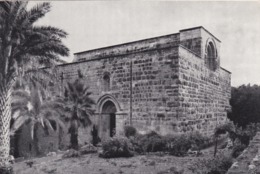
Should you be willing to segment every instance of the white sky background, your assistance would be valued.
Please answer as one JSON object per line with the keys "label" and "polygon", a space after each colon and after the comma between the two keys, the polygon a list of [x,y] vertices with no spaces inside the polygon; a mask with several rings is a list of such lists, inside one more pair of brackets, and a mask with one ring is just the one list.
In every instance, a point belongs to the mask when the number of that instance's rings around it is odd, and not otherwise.
{"label": "white sky background", "polygon": [[[203,26],[214,35],[222,41],[220,53],[221,66],[226,69],[232,72],[232,86],[238,86],[244,84],[260,84],[260,2],[203,2],[150,1],[59,1],[55,1],[50,3],[52,4],[52,10],[38,23],[42,25],[49,25],[58,27],[69,33],[69,37],[64,41],[70,50],[70,57],[64,60],[71,62],[73,58],[73,53],[137,40],[175,33],[179,32],[179,30],[198,26]],[[30,2],[30,6],[36,4],[36,2]]]}

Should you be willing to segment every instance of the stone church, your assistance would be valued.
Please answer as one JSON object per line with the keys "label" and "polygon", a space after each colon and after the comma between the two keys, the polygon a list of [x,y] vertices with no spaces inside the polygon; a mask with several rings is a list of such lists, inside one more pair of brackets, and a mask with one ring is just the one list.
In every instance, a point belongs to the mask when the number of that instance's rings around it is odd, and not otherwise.
{"label": "stone church", "polygon": [[100,137],[107,137],[111,136],[115,133],[120,134],[123,130],[124,126],[130,124],[137,128],[138,131],[142,133],[153,130],[163,134],[194,131],[197,130],[203,133],[211,133],[217,125],[225,122],[230,107],[229,100],[231,96],[231,73],[220,66],[221,51],[220,50],[221,41],[203,27],[196,27],[182,30],[178,33],[121,44],[82,52],[75,53],[74,62],[60,65],[57,68],[60,78],[60,83],[63,84],[78,77],[80,71],[84,77],[84,80],[93,94],[92,96],[96,102],[96,111],[93,117],[98,128]]}

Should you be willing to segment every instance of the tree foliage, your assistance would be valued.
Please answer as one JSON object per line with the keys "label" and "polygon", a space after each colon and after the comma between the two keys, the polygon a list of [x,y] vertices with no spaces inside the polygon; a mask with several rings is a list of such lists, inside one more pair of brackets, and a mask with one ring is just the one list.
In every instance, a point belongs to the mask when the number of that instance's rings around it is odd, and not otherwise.
{"label": "tree foliage", "polygon": [[28,1],[2,1],[0,4],[0,67],[1,65],[0,79],[5,82],[9,82],[11,78],[15,76],[19,70],[19,68],[23,68],[27,65],[31,65],[32,62],[36,62],[37,64],[50,65],[59,60],[59,55],[64,56],[69,56],[69,49],[62,43],[62,39],[67,37],[67,33],[66,32],[58,28],[50,26],[39,26],[34,24],[43,17],[50,11],[51,7],[50,3],[40,3],[30,9],[27,9]]}
{"label": "tree foliage", "polygon": [[232,112],[228,114],[229,119],[239,126],[242,126],[244,129],[248,124],[253,123],[259,123],[260,121],[260,86],[256,85],[252,85],[252,87],[249,83],[249,85],[243,85],[236,88],[234,87],[232,88],[231,97],[230,103],[232,107]]}
{"label": "tree foliage", "polygon": [[13,91],[12,96],[12,104],[11,102],[12,110],[12,119],[10,127],[11,129],[9,134],[14,135],[16,131],[20,129],[21,126],[25,125],[30,128],[31,136],[35,143],[36,151],[39,155],[38,145],[38,141],[37,143],[39,137],[37,137],[36,133],[39,127],[43,127],[47,134],[48,134],[50,130],[55,130],[59,127],[65,129],[65,125],[64,124],[58,115],[60,114],[55,107],[55,101],[51,99],[45,101],[43,97],[45,91],[40,90],[35,84],[30,86],[26,86],[26,88],[20,87],[20,88],[16,86],[16,90]]}
{"label": "tree foliage", "polygon": [[0,166],[4,166],[8,165],[9,144],[10,146],[9,137],[9,123],[11,116],[11,107],[10,107],[12,87],[14,81],[19,74],[23,74],[25,69],[35,68],[35,63],[38,65],[52,65],[59,60],[59,56],[69,56],[69,49],[62,43],[62,39],[68,36],[66,32],[58,28],[50,26],[39,26],[34,23],[46,15],[51,9],[50,3],[40,3],[30,9],[27,8],[28,2],[26,1],[1,1],[0,4],[0,82],[0,119],[1,123],[4,123],[1,128],[3,128],[0,134],[2,138],[2,143],[5,147],[1,149],[0,148],[1,158]]}
{"label": "tree foliage", "polygon": [[92,93],[90,92],[88,87],[85,85],[81,79],[76,79],[76,80],[72,82],[68,82],[66,87],[65,88],[64,96],[60,97],[56,100],[58,102],[57,109],[61,110],[63,112],[64,120],[68,122],[70,126],[69,127],[69,132],[71,135],[71,147],[74,149],[78,149],[78,128],[80,127],[84,127],[88,126],[93,123],[92,122],[91,117],[93,115],[94,111],[92,107],[95,103],[91,96]]}

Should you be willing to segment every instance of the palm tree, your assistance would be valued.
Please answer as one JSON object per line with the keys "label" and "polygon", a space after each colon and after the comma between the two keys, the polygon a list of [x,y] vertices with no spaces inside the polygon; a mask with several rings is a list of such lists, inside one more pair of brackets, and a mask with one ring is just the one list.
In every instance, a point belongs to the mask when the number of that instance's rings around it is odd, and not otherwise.
{"label": "palm tree", "polygon": [[[31,90],[20,88],[13,91],[12,96],[13,96],[11,106],[12,104],[12,123],[10,132],[12,136],[21,126],[25,125],[29,127],[36,151],[36,155],[40,155],[38,140],[36,133],[41,126],[47,133],[51,130],[54,131],[55,127],[66,128],[62,121],[58,116],[60,113],[55,108],[55,101],[51,99],[47,100],[43,100],[42,94],[44,94],[44,92],[40,90],[36,85],[31,85]],[[56,127],[51,123],[55,123]]]}
{"label": "palm tree", "polygon": [[50,3],[41,3],[28,10],[27,7],[28,2],[22,1],[1,1],[0,4],[0,82],[1,80],[0,89],[0,162],[0,167],[8,164],[9,151],[10,147],[9,127],[11,116],[11,100],[12,86],[19,72],[23,73],[26,66],[25,65],[30,63],[32,60],[42,65],[51,65],[55,61],[59,60],[57,55],[68,56],[69,52],[68,48],[64,46],[61,39],[66,37],[67,33],[60,29],[49,26],[40,26],[34,25],[37,21],[50,11]]}
{"label": "palm tree", "polygon": [[79,127],[84,127],[88,126],[92,124],[91,117],[93,115],[94,111],[92,107],[95,103],[93,99],[89,96],[92,94],[89,90],[81,80],[82,79],[77,79],[73,82],[68,82],[66,87],[65,88],[65,97],[60,98],[56,101],[59,103],[59,107],[55,107],[57,108],[61,108],[64,112],[65,121],[69,122],[69,128],[70,138],[71,148],[76,149],[78,149],[78,131]]}

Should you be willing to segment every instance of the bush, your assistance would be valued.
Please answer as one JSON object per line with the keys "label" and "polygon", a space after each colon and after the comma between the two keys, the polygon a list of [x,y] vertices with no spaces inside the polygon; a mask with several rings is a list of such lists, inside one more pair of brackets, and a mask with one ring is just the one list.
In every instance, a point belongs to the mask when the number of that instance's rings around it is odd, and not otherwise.
{"label": "bush", "polygon": [[203,148],[205,148],[212,144],[214,142],[208,137],[204,136],[198,132],[191,132],[193,133],[186,134],[174,135],[166,136],[165,138],[167,150],[171,155],[178,156],[185,156],[190,148],[192,150],[196,150],[200,151]]}
{"label": "bush", "polygon": [[166,137],[167,145],[167,150],[171,155],[178,156],[183,156],[187,154],[188,150],[192,147],[192,143],[188,135],[183,134],[183,135],[172,136]]}
{"label": "bush", "polygon": [[237,158],[243,151],[247,146],[243,144],[239,143],[235,143],[235,144],[232,149],[231,155],[233,158]]}
{"label": "bush", "polygon": [[8,166],[4,167],[0,167],[0,174],[14,174],[14,172],[12,166]]}
{"label": "bush", "polygon": [[132,137],[129,138],[130,142],[132,146],[133,151],[139,154],[141,154],[145,153],[145,149],[142,143],[143,143],[143,141],[144,135],[137,134],[136,136]]}
{"label": "bush", "polygon": [[124,129],[125,136],[129,138],[131,136],[135,136],[137,132],[136,128],[132,126],[125,126]]}
{"label": "bush", "polygon": [[166,147],[166,142],[165,138],[156,133],[156,132],[153,131],[147,134],[143,134],[145,135],[138,134],[135,136],[130,138],[130,141],[133,147],[133,150],[138,153],[154,152],[165,151]]}
{"label": "bush", "polygon": [[140,134],[136,134],[136,135],[129,138],[130,141],[132,145],[133,151],[137,153],[158,152],[168,152],[172,155],[179,156],[185,156],[189,149],[193,148],[193,150],[199,150],[212,144],[212,140],[209,138],[204,136],[198,132],[194,132],[189,134],[174,135],[162,136],[157,133],[154,131],[150,132],[150,133],[142,135]]}
{"label": "bush", "polygon": [[102,145],[102,150],[103,150],[101,154],[100,153],[100,157],[107,158],[124,157],[129,157],[133,156],[132,147],[131,143],[130,142],[127,138],[121,137],[114,137],[105,141]]}
{"label": "bush", "polygon": [[145,135],[143,139],[142,138],[142,143],[144,147],[146,153],[147,152],[153,152],[164,151],[166,146],[166,143],[165,138],[164,138],[158,134],[154,131],[151,132]]}
{"label": "bush", "polygon": [[260,129],[260,124],[258,123],[253,123],[248,125],[244,128],[240,127],[235,127],[235,131],[230,133],[229,132],[229,136],[233,143],[236,141],[239,141],[240,143],[246,145],[247,147],[249,143],[252,138],[256,135],[257,131],[259,131]]}
{"label": "bush", "polygon": [[232,158],[229,154],[220,154],[213,158],[208,159],[202,158],[204,159],[198,159],[194,164],[190,166],[189,170],[193,171],[192,172],[192,173],[201,174],[225,174],[232,164],[233,163]]}
{"label": "bush", "polygon": [[225,123],[221,125],[217,126],[214,132],[215,136],[216,136],[227,133],[231,133],[235,131],[235,127],[233,123],[234,122],[228,122],[226,123]]}
{"label": "bush", "polygon": [[193,132],[187,135],[189,136],[187,137],[191,144],[192,148],[192,150],[199,150],[199,151],[204,148],[206,148],[213,144],[213,139],[206,136],[204,136],[200,133],[196,131],[197,132]]}

